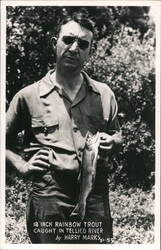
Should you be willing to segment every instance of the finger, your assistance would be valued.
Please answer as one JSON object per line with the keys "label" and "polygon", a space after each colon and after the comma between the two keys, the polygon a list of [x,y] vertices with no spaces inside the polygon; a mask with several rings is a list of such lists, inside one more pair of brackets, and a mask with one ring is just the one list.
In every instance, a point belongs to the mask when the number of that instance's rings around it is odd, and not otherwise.
{"label": "finger", "polygon": [[35,160],[41,160],[47,162],[49,162],[49,156],[43,155],[36,155]]}
{"label": "finger", "polygon": [[40,172],[46,171],[46,168],[43,167],[39,167],[31,165],[30,164],[29,171],[42,171]]}
{"label": "finger", "polygon": [[31,164],[35,166],[49,168],[50,166],[50,164],[45,162],[38,159],[39,160],[36,160]]}
{"label": "finger", "polygon": [[38,151],[37,155],[41,155],[39,154],[44,155],[49,155],[49,149],[45,148],[46,149],[42,149]]}
{"label": "finger", "polygon": [[107,141],[109,140],[103,141],[101,139],[100,144],[101,145],[105,145],[103,146],[108,145],[106,146],[112,145],[112,140]]}
{"label": "finger", "polygon": [[106,133],[105,134],[104,132],[100,134],[100,138],[103,140],[110,139],[112,137]]}
{"label": "finger", "polygon": [[105,141],[112,141],[114,139],[110,136],[105,136],[107,137],[100,137],[100,141],[104,142]]}
{"label": "finger", "polygon": [[101,135],[100,140],[107,140],[107,136],[102,136]]}
{"label": "finger", "polygon": [[111,144],[110,146],[104,146],[100,145],[100,149],[107,150],[105,151],[110,151],[112,148]]}

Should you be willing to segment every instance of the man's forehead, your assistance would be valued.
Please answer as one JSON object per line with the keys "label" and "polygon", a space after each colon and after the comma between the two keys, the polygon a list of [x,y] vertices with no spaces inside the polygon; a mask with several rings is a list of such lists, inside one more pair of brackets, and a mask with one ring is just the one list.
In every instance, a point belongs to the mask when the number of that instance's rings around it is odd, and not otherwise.
{"label": "man's forehead", "polygon": [[83,27],[79,24],[76,22],[72,20],[67,23],[63,25],[62,26],[60,32],[60,36],[65,35],[69,35],[78,36],[83,38],[83,37],[85,38],[92,39],[93,35],[93,33],[89,30]]}

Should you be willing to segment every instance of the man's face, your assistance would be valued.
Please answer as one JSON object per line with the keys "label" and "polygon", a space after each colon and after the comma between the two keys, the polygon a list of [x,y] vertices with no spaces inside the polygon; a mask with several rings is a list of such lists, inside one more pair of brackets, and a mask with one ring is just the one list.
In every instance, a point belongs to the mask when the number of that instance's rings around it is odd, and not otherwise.
{"label": "man's face", "polygon": [[67,69],[72,70],[76,70],[80,71],[82,69],[83,65],[88,58],[90,50],[93,35],[91,31],[82,27],[78,23],[74,21],[71,21],[61,27],[61,29],[57,43],[57,51],[56,49],[57,57],[57,67],[64,67]]}

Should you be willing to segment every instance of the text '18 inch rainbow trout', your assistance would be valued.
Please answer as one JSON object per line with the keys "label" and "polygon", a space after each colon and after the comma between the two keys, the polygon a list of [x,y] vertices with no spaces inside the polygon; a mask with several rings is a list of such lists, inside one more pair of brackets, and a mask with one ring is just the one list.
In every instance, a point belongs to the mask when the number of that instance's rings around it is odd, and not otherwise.
{"label": "text '18 inch rainbow trout'", "polygon": [[71,214],[71,217],[75,216],[81,218],[79,219],[83,220],[85,215],[86,209],[86,205],[87,199],[89,195],[92,190],[95,181],[96,171],[97,161],[98,155],[98,151],[100,140],[100,135],[98,131],[95,135],[93,135],[89,132],[88,131],[86,138],[85,148],[84,148],[82,164],[81,175],[81,182],[79,198],[78,203]]}

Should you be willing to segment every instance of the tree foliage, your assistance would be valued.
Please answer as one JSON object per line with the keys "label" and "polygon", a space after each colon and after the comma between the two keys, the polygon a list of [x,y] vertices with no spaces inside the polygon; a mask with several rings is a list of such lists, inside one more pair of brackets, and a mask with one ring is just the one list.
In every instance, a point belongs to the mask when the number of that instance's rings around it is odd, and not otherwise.
{"label": "tree foliage", "polygon": [[108,52],[109,44],[108,37],[101,39],[95,54],[94,54],[86,65],[85,69],[93,78],[107,83],[113,90],[118,100],[119,108],[119,117],[122,128],[124,139],[123,153],[121,155],[122,163],[124,167],[121,173],[126,173],[129,178],[131,184],[147,187],[150,183],[154,183],[154,153],[155,149],[154,144],[155,125],[154,121],[155,115],[155,57],[154,53],[155,37],[154,31],[152,27],[148,30],[143,39],[140,39],[140,32],[123,25],[119,33],[113,37],[113,46],[110,50],[110,56]]}
{"label": "tree foliage", "polygon": [[[89,62],[85,65],[85,69],[90,76],[95,79],[106,83],[112,88],[117,98],[119,106],[119,116],[124,138],[124,144],[123,151],[119,154],[117,162],[117,168],[112,174],[115,176],[114,183],[121,182],[147,187],[154,183],[154,155],[155,150],[154,145],[155,126],[154,122],[155,118],[155,68],[154,64],[155,56],[155,27],[149,23],[148,11],[149,7],[138,7],[88,6],[83,8],[88,14],[95,24],[95,41],[93,45],[93,53],[90,58]],[[7,106],[15,93],[23,87],[38,80],[45,75],[50,68],[53,68],[55,61],[55,54],[51,45],[51,37],[56,36],[59,24],[62,17],[74,12],[80,10],[80,6],[53,7],[30,6],[26,7],[7,7]]]}
{"label": "tree foliage", "polygon": [[[51,36],[57,36],[58,27],[63,17],[71,14],[76,11],[80,11],[80,6],[60,7],[56,6],[54,7],[48,6],[44,7],[40,6],[16,7],[11,7],[7,7],[7,105],[18,90],[23,87],[33,82],[38,80],[45,75],[48,69],[53,67],[53,63],[55,62],[55,54],[51,45]],[[131,23],[130,18],[130,13],[132,12],[141,13],[132,9],[135,7],[101,7],[97,6],[93,7],[82,7],[82,11],[88,12],[89,16],[95,23],[96,39],[99,40],[108,35],[112,46],[112,38],[114,33],[119,31],[122,23]],[[135,23],[139,15],[137,14],[133,21]],[[144,15],[141,15],[141,20],[145,20]],[[140,6],[140,11],[144,11]]]}

